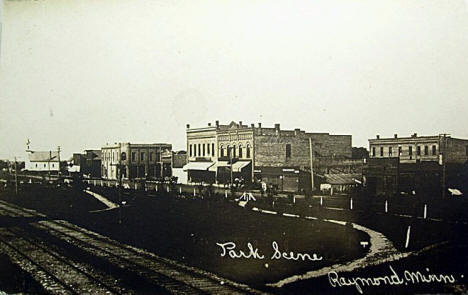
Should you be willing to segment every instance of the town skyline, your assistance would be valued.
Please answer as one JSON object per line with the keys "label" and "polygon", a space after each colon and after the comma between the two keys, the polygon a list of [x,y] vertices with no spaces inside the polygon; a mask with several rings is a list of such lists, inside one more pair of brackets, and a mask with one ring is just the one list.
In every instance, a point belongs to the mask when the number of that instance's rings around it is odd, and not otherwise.
{"label": "town skyline", "polygon": [[51,150],[60,145],[65,157],[85,149],[99,149],[108,142],[171,143],[174,150],[186,150],[185,126],[201,127],[218,120],[223,124],[241,121],[270,127],[279,122],[284,129],[352,135],[353,147],[368,147],[368,140],[379,134],[383,137],[400,136],[450,134],[454,137],[468,138],[467,98],[468,94],[468,14],[465,1],[441,2],[396,1],[349,3],[342,1],[297,1],[289,4],[285,1],[229,2],[204,1],[198,4],[144,1],[135,5],[124,1],[110,2],[71,1],[66,4],[55,1],[2,1],[2,25],[0,57],[0,158],[25,157],[26,141],[29,137],[35,150]]}

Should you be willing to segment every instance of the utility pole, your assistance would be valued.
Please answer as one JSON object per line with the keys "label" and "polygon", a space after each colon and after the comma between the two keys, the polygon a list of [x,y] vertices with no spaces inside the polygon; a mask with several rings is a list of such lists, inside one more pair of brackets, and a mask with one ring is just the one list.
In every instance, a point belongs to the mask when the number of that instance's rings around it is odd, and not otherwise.
{"label": "utility pole", "polygon": [[445,199],[446,197],[446,167],[447,147],[447,136],[450,134],[442,134],[443,138],[443,148],[441,152],[440,148],[441,150],[441,143],[439,140],[439,150],[442,157],[442,182],[442,198]]}
{"label": "utility pole", "polygon": [[314,189],[314,178],[313,161],[313,152],[312,141],[311,137],[309,137],[309,141],[310,155],[310,164],[311,182],[311,194],[313,193]]}
{"label": "utility pole", "polygon": [[49,180],[48,178],[49,182],[51,180],[51,176],[50,163],[52,155],[52,153],[53,152],[49,151],[48,166],[48,176]]}
{"label": "utility pole", "polygon": [[231,189],[233,185],[233,179],[232,162],[232,147],[228,146],[228,150],[230,161],[230,179]]}
{"label": "utility pole", "polygon": [[15,162],[14,168],[15,170],[15,194],[18,195],[18,185],[17,170],[17,162],[16,157],[14,158]]}
{"label": "utility pole", "polygon": [[119,202],[119,218],[118,223],[121,224],[122,222],[122,207],[121,209],[122,203],[121,195],[122,179],[122,158],[121,143],[119,143],[118,166],[118,170],[119,176],[118,174],[119,182],[118,194]]}
{"label": "utility pole", "polygon": [[58,178],[60,179],[61,172],[60,153],[61,149],[59,145],[57,148],[58,156]]}

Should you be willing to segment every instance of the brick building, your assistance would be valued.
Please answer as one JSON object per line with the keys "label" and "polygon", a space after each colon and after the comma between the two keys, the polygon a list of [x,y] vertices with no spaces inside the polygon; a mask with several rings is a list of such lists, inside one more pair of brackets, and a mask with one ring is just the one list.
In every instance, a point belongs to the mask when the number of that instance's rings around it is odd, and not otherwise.
{"label": "brick building", "polygon": [[97,150],[89,149],[90,150],[85,150],[83,154],[79,153],[74,153],[72,159],[72,167],[69,168],[69,172],[79,173],[79,174],[97,178],[101,176],[101,150]]}
{"label": "brick building", "polygon": [[[220,125],[217,120],[215,124],[200,128],[191,128],[187,124],[187,145],[188,163],[184,168],[188,173],[189,180],[193,182],[231,183],[231,178],[242,178],[248,182],[261,180],[278,186],[281,191],[295,191],[310,190],[311,139],[313,153],[314,173],[318,176],[325,174],[331,167],[331,163],[351,159],[351,135],[331,135],[327,133],[308,133],[300,129],[290,130],[282,130],[279,123],[272,128],[264,128],[260,123],[256,126],[233,122],[227,125]],[[316,181],[320,183],[320,176]]]}
{"label": "brick building", "polygon": [[428,195],[440,195],[441,190],[450,187],[459,187],[463,181],[460,177],[461,169],[468,159],[468,140],[453,138],[445,135],[425,136],[418,136],[414,134],[409,137],[399,137],[395,134],[393,138],[383,138],[378,137],[369,140],[369,160],[364,170],[364,176],[368,191],[372,194],[397,194],[401,192],[412,193],[420,193]]}
{"label": "brick building", "polygon": [[172,175],[172,145],[164,143],[144,144],[120,143],[116,143],[112,145],[107,145],[101,148],[101,157],[102,161],[101,170],[101,177],[107,179],[118,179],[120,170],[124,179],[163,179]]}

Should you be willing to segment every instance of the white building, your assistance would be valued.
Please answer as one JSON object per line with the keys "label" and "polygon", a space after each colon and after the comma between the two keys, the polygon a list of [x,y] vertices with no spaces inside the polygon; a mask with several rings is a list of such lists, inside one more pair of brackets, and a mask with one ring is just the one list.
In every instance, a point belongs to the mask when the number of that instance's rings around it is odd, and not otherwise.
{"label": "white building", "polygon": [[28,156],[25,162],[25,170],[30,171],[46,172],[50,171],[54,171],[58,172],[60,167],[59,162],[59,155],[58,151],[28,151]]}

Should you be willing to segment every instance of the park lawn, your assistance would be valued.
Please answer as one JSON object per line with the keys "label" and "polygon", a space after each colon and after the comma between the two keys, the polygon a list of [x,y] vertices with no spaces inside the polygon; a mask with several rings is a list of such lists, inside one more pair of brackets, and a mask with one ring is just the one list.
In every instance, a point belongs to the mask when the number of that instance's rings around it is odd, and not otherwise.
{"label": "park lawn", "polygon": [[[122,224],[118,223],[119,209],[92,213],[88,211],[102,209],[103,205],[83,192],[62,188],[35,188],[29,191],[25,190],[17,197],[1,194],[3,198],[22,206],[38,210],[54,218],[61,218],[103,234],[122,242],[146,249],[161,256],[166,257],[212,272],[229,279],[257,286],[340,262],[346,262],[364,256],[367,250],[362,248],[359,243],[369,239],[368,235],[348,227],[324,222],[264,214],[240,207],[233,203],[220,200],[214,201],[169,196],[161,193],[157,195],[131,192],[122,195],[122,200],[127,200],[127,205],[122,210]],[[217,243],[233,242],[241,249],[248,253],[247,243],[251,243],[265,259],[233,259],[229,257],[221,257],[222,249]],[[280,250],[289,252],[313,254],[324,258],[320,261],[296,261],[281,259],[273,260],[269,259],[273,253],[272,244],[275,240]],[[107,195],[104,188],[99,191],[113,201],[117,200],[115,189],[109,189]]]}

